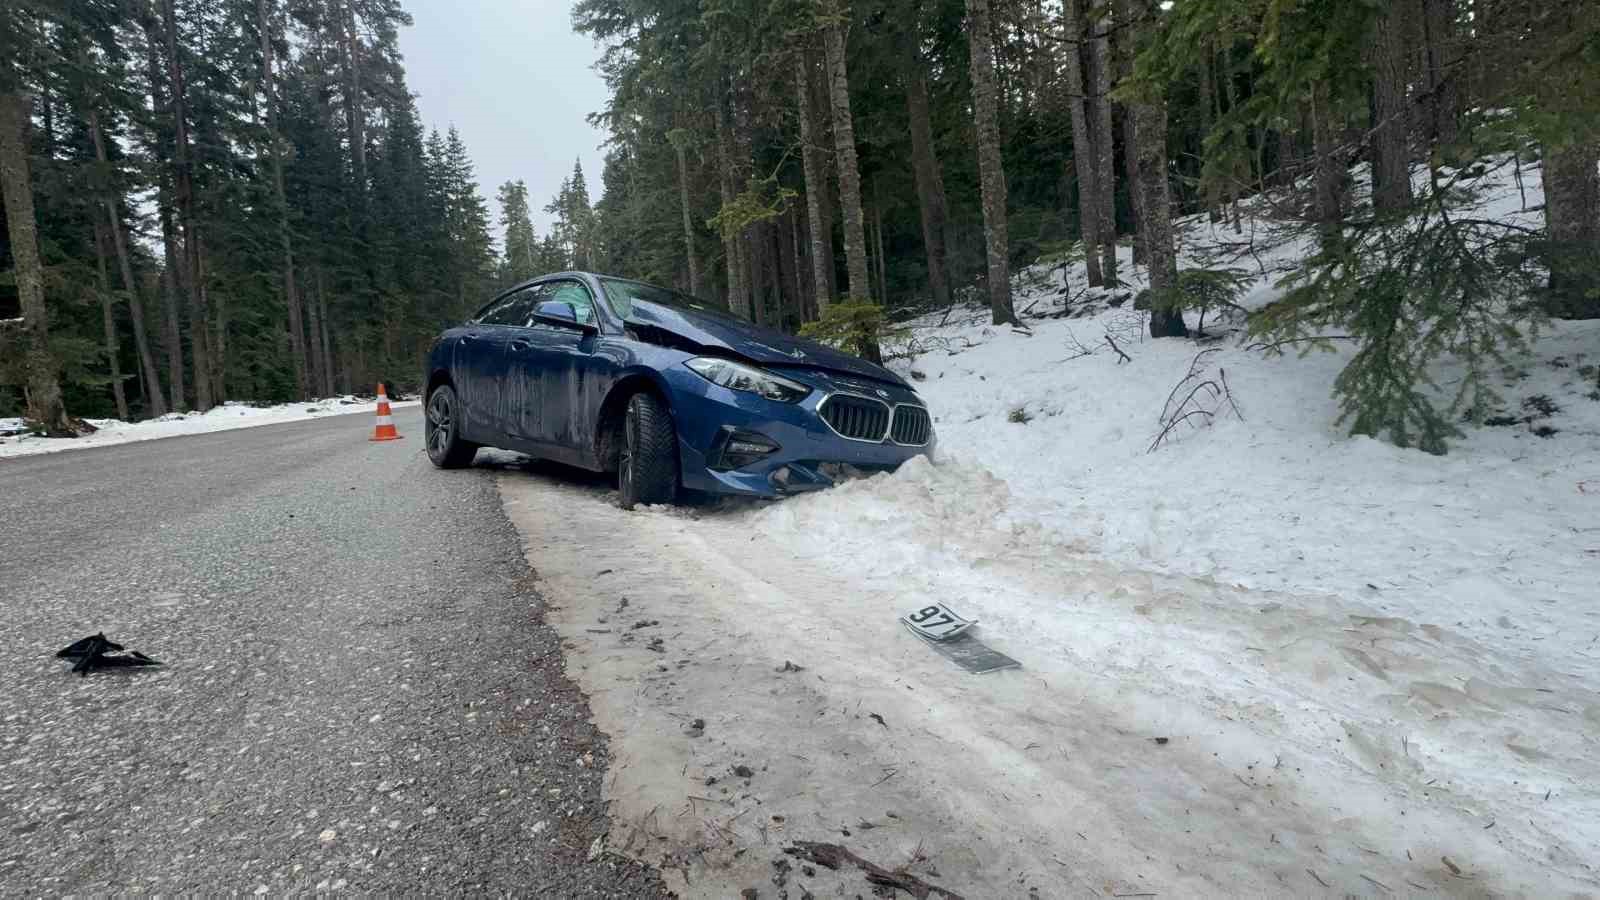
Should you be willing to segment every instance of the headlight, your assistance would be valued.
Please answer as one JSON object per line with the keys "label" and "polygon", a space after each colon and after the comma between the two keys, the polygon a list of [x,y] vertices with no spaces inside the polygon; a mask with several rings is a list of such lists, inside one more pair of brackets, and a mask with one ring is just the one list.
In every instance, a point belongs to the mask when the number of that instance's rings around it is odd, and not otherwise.
{"label": "headlight", "polygon": [[683,364],[699,375],[714,384],[733,390],[754,393],[771,400],[787,403],[795,403],[806,397],[812,390],[808,387],[758,368],[715,357],[701,357],[688,360]]}

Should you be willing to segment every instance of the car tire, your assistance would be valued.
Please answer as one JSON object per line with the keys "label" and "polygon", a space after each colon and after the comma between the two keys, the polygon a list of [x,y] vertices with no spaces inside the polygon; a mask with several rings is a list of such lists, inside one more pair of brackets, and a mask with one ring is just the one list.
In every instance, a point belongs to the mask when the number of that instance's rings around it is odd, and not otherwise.
{"label": "car tire", "polygon": [[447,469],[465,468],[471,464],[479,448],[477,444],[464,440],[460,434],[460,406],[453,388],[449,385],[440,385],[429,395],[425,413],[425,440],[427,452],[431,462],[438,468]]}
{"label": "car tire", "polygon": [[641,504],[667,504],[675,500],[678,484],[678,467],[675,429],[668,411],[656,397],[648,393],[637,393],[629,399],[623,420],[621,448],[618,471],[620,505],[626,510]]}

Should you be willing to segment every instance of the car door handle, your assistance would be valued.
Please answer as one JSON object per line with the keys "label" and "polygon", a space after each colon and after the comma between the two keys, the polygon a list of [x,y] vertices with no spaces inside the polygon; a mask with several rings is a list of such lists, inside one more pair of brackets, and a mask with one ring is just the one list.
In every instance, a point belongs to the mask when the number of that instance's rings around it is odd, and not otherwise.
{"label": "car door handle", "polygon": [[533,344],[529,341],[524,339],[514,339],[509,342],[511,349],[524,351],[532,349]]}

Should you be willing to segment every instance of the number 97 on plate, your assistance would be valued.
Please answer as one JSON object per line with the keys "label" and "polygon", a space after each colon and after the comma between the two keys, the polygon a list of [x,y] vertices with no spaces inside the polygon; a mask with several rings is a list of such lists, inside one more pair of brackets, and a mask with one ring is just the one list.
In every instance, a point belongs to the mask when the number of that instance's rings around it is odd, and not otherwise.
{"label": "number 97 on plate", "polygon": [[935,641],[945,641],[958,636],[976,624],[975,620],[965,619],[941,603],[934,603],[901,616],[900,621],[916,634],[925,639]]}

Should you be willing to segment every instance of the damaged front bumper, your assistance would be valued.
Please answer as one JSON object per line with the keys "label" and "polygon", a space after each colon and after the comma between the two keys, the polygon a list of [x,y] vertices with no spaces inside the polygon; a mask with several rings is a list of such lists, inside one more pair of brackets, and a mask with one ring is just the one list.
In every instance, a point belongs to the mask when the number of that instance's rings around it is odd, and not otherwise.
{"label": "damaged front bumper", "polygon": [[695,380],[674,384],[675,419],[678,426],[683,488],[702,492],[773,498],[827,488],[852,478],[895,469],[909,459],[932,452],[935,437],[930,433],[924,445],[908,446],[886,439],[879,441],[851,440],[832,430],[818,412],[819,405],[831,394],[872,392],[888,404],[922,405],[910,389],[837,378],[824,373],[784,371],[783,376],[803,381],[815,390],[799,403],[782,403],[708,384],[688,372],[684,373]]}

